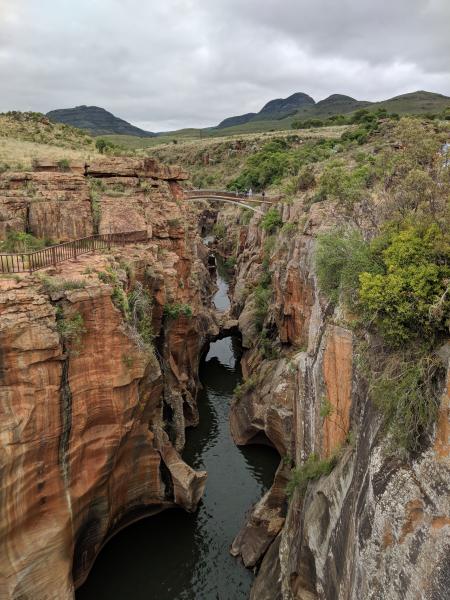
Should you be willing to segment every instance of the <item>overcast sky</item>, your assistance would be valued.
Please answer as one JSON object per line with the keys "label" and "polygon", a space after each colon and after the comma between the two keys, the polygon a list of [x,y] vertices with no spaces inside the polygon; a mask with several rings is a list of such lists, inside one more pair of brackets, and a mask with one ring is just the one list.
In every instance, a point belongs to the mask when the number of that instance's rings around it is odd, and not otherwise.
{"label": "overcast sky", "polygon": [[225,117],[258,110],[269,100],[302,90],[318,101],[333,93],[344,93],[360,99],[377,100],[420,89],[450,94],[450,0],[0,0],[0,111],[12,109],[46,111],[84,104],[101,106],[132,123],[154,131],[216,124]]}

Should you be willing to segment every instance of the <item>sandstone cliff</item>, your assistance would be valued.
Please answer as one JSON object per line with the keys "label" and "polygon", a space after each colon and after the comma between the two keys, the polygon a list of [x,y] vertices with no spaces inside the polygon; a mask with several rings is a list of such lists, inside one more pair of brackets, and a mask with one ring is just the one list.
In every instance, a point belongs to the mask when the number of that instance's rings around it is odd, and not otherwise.
{"label": "sandstone cliff", "polygon": [[[450,515],[449,398],[447,388],[443,393],[439,417],[428,448],[413,459],[393,458],[386,450],[386,440],[379,415],[370,400],[365,382],[357,368],[358,346],[341,308],[335,309],[320,295],[314,270],[315,235],[339,223],[344,217],[331,202],[311,205],[301,201],[282,207],[284,227],[269,244],[255,216],[248,226],[242,225],[230,209],[219,214],[219,219],[234,235],[234,251],[237,261],[232,312],[238,320],[246,350],[242,359],[246,381],[237,394],[231,411],[231,430],[237,444],[267,441],[277,449],[283,459],[272,489],[255,507],[233,545],[232,554],[241,555],[245,564],[251,567],[261,561],[251,598],[255,600],[370,599],[424,598],[434,600],[446,598],[450,584]],[[291,465],[301,466],[312,453],[323,460],[333,456],[336,465],[330,474],[310,483],[305,492],[298,489],[287,499],[286,487]],[[263,316],[263,335],[260,310],[264,296],[261,284],[269,271],[272,291]],[[448,364],[448,351],[441,351]]]}
{"label": "sandstone cliff", "polygon": [[[179,170],[166,168],[152,161],[114,159],[87,165],[37,164],[34,173],[3,173],[0,182],[3,232],[11,228],[62,241],[100,231],[147,230],[148,242],[87,255],[33,275],[3,276],[0,280],[0,342],[1,456],[2,493],[0,503],[0,598],[73,598],[74,587],[82,583],[106,537],[129,521],[176,504],[193,511],[203,492],[207,473],[192,471],[177,454],[184,444],[184,428],[198,420],[195,401],[199,355],[212,320],[207,308],[212,291],[195,222],[179,200]],[[151,320],[140,328],[137,315],[144,300]]]}

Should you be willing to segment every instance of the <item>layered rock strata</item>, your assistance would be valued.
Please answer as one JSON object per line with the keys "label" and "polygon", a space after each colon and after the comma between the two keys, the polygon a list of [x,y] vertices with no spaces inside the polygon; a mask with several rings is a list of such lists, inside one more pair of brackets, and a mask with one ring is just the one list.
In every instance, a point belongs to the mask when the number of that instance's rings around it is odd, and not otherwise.
{"label": "layered rock strata", "polygon": [[187,174],[177,167],[161,165],[152,159],[110,158],[88,164],[64,161],[54,162],[36,162],[34,171],[6,172],[0,175],[0,238],[4,237],[8,230],[25,231],[41,238],[50,238],[57,243],[94,234],[134,230],[147,230],[150,238],[156,228],[156,235],[162,234],[168,237],[167,229],[172,225],[160,209],[171,210],[165,203],[171,204],[181,196],[180,182],[187,179]]}
{"label": "layered rock strata", "polygon": [[[208,309],[211,287],[196,224],[180,201],[179,172],[147,161],[113,160],[60,172],[53,164],[39,165],[34,173],[5,174],[1,177],[3,229],[26,230],[40,236],[63,239],[92,233],[96,220],[99,231],[147,229],[148,242],[85,255],[33,275],[3,276],[0,280],[0,399],[3,415],[0,423],[2,492],[0,500],[0,598],[73,599],[74,588],[82,583],[104,541],[126,521],[176,504],[193,511],[203,492],[207,473],[194,471],[180,459],[185,427],[197,421],[196,397],[198,361],[203,343],[213,324]],[[151,345],[135,327],[131,305],[133,294],[145,294],[154,339]]]}

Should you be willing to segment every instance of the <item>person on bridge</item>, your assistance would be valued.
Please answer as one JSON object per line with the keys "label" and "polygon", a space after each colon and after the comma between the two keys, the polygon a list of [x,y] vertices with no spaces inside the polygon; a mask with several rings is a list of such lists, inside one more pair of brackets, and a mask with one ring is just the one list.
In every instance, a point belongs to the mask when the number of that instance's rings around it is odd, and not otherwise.
{"label": "person on bridge", "polygon": [[261,193],[262,198],[263,202],[265,198],[265,191],[264,189]]}
{"label": "person on bridge", "polygon": [[253,194],[252,189],[251,187],[248,191],[248,197],[252,197]]}

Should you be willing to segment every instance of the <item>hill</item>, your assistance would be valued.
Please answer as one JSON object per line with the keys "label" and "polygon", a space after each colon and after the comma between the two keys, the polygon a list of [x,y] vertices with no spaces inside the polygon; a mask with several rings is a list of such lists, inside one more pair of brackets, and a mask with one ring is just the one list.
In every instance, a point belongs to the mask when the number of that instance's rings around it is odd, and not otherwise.
{"label": "hill", "polygon": [[46,116],[53,121],[73,126],[88,131],[94,136],[109,134],[131,135],[141,137],[154,137],[155,133],[146,131],[132,125],[126,121],[117,117],[108,111],[100,107],[84,105],[67,109],[59,109],[48,112]]}
{"label": "hill", "polygon": [[403,94],[381,102],[371,104],[371,110],[375,110],[379,108],[384,108],[389,112],[395,112],[399,114],[422,114],[427,113],[436,114],[441,112],[450,106],[450,97],[440,94],[424,91],[417,91],[411,93]]}
{"label": "hill", "polygon": [[389,112],[395,112],[399,114],[418,114],[429,113],[438,114],[450,105],[450,98],[441,94],[422,91],[417,91],[392,98],[384,101],[376,102],[355,99],[349,96],[338,94],[334,94],[316,103],[309,95],[302,93],[296,93],[285,99],[278,99],[270,101],[258,112],[224,119],[217,127],[206,130],[211,133],[216,130],[233,128],[230,133],[263,131],[289,129],[293,120],[316,118],[323,119],[335,115],[348,114],[362,108],[373,110],[384,108]]}
{"label": "hill", "polygon": [[315,102],[309,95],[299,92],[292,95],[284,99],[281,98],[272,100],[265,104],[261,110],[257,113],[249,113],[242,115],[227,118],[220,123],[216,128],[222,128],[235,126],[244,124],[251,121],[272,120],[282,119],[291,115],[295,114],[300,110],[306,107],[314,106]]}
{"label": "hill", "polygon": [[312,116],[319,118],[322,117],[326,117],[338,114],[347,114],[359,109],[368,107],[372,104],[367,101],[359,101],[349,96],[338,94],[333,94],[323,100],[317,102],[313,108],[313,112]]}
{"label": "hill", "polygon": [[84,160],[97,155],[94,139],[85,131],[63,124],[51,122],[43,113],[11,111],[7,113],[0,114],[0,172],[8,167],[17,169],[30,167],[33,159],[75,159]]}

